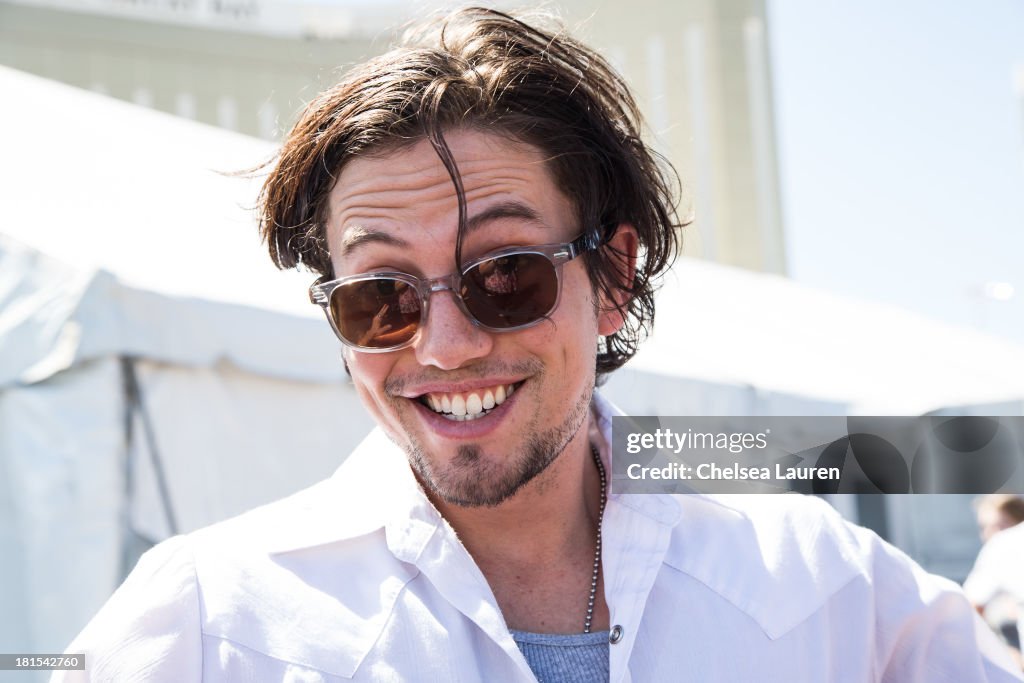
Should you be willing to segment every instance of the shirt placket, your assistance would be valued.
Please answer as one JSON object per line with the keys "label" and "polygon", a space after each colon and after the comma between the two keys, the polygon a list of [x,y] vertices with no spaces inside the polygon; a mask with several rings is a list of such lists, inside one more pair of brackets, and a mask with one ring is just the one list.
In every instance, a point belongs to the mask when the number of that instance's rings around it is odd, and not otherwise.
{"label": "shirt placket", "polygon": [[669,546],[673,527],[678,517],[667,513],[653,518],[613,498],[605,512],[603,566],[610,620],[610,683],[628,683],[632,680],[629,670],[629,662],[637,637],[645,605],[659,573]]}

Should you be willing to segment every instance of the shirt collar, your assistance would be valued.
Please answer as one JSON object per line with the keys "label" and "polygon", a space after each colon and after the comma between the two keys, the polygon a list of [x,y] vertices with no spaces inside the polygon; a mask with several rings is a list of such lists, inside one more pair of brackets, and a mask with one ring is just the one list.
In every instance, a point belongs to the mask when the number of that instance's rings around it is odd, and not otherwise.
{"label": "shirt collar", "polygon": [[627,417],[627,415],[596,390],[593,395],[593,412],[595,417],[594,426],[597,430],[591,430],[591,441],[598,446],[610,483],[609,502],[626,505],[635,511],[667,526],[674,526],[680,520],[680,507],[676,500],[669,496],[650,494],[637,495],[616,493],[612,477],[612,435],[613,417]]}
{"label": "shirt collar", "polygon": [[424,493],[412,472],[404,452],[377,426],[365,438],[331,477],[281,502],[290,509],[284,514],[268,515],[267,533],[270,552],[281,553],[355,538],[387,528],[404,528],[403,534],[412,534],[411,541],[425,540],[441,522],[441,517]]}

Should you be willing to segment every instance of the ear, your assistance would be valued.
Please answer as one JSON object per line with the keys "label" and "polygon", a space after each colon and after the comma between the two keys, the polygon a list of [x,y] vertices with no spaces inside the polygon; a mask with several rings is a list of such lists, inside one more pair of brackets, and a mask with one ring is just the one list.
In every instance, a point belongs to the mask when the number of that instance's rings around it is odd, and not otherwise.
{"label": "ear", "polygon": [[600,335],[607,336],[615,333],[624,325],[627,307],[631,298],[628,290],[631,286],[635,275],[638,245],[638,236],[635,228],[629,224],[619,224],[612,238],[601,247],[606,258],[610,260],[618,273],[618,288],[613,289],[611,300],[603,292],[598,292],[599,304],[598,330]]}

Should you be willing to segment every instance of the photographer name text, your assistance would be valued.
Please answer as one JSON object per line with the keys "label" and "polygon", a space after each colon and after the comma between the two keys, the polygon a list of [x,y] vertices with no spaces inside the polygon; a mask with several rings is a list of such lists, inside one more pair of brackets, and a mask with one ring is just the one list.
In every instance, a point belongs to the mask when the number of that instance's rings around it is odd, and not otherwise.
{"label": "photographer name text", "polygon": [[785,467],[777,462],[773,468],[768,466],[721,465],[713,463],[703,463],[696,466],[674,463],[660,467],[647,467],[634,463],[627,468],[627,476],[634,480],[798,480],[838,481],[840,478],[840,467]]}

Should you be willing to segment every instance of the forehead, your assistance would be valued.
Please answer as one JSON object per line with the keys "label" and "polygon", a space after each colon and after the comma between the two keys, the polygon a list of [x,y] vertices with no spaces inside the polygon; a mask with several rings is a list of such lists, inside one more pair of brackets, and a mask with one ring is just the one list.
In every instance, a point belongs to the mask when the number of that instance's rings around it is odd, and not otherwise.
{"label": "forehead", "polygon": [[[328,200],[328,244],[333,261],[355,255],[369,247],[402,243],[408,247],[423,240],[454,243],[458,220],[457,194],[451,178],[429,141],[421,140],[411,146],[380,155],[353,159],[342,170]],[[572,202],[557,188],[541,149],[534,146],[475,131],[453,131],[445,136],[460,173],[471,227],[487,227],[473,223],[474,216],[490,215],[483,223],[502,221],[523,223],[523,229],[547,227],[553,241],[560,241],[568,236],[551,232],[552,227],[572,229]]]}

